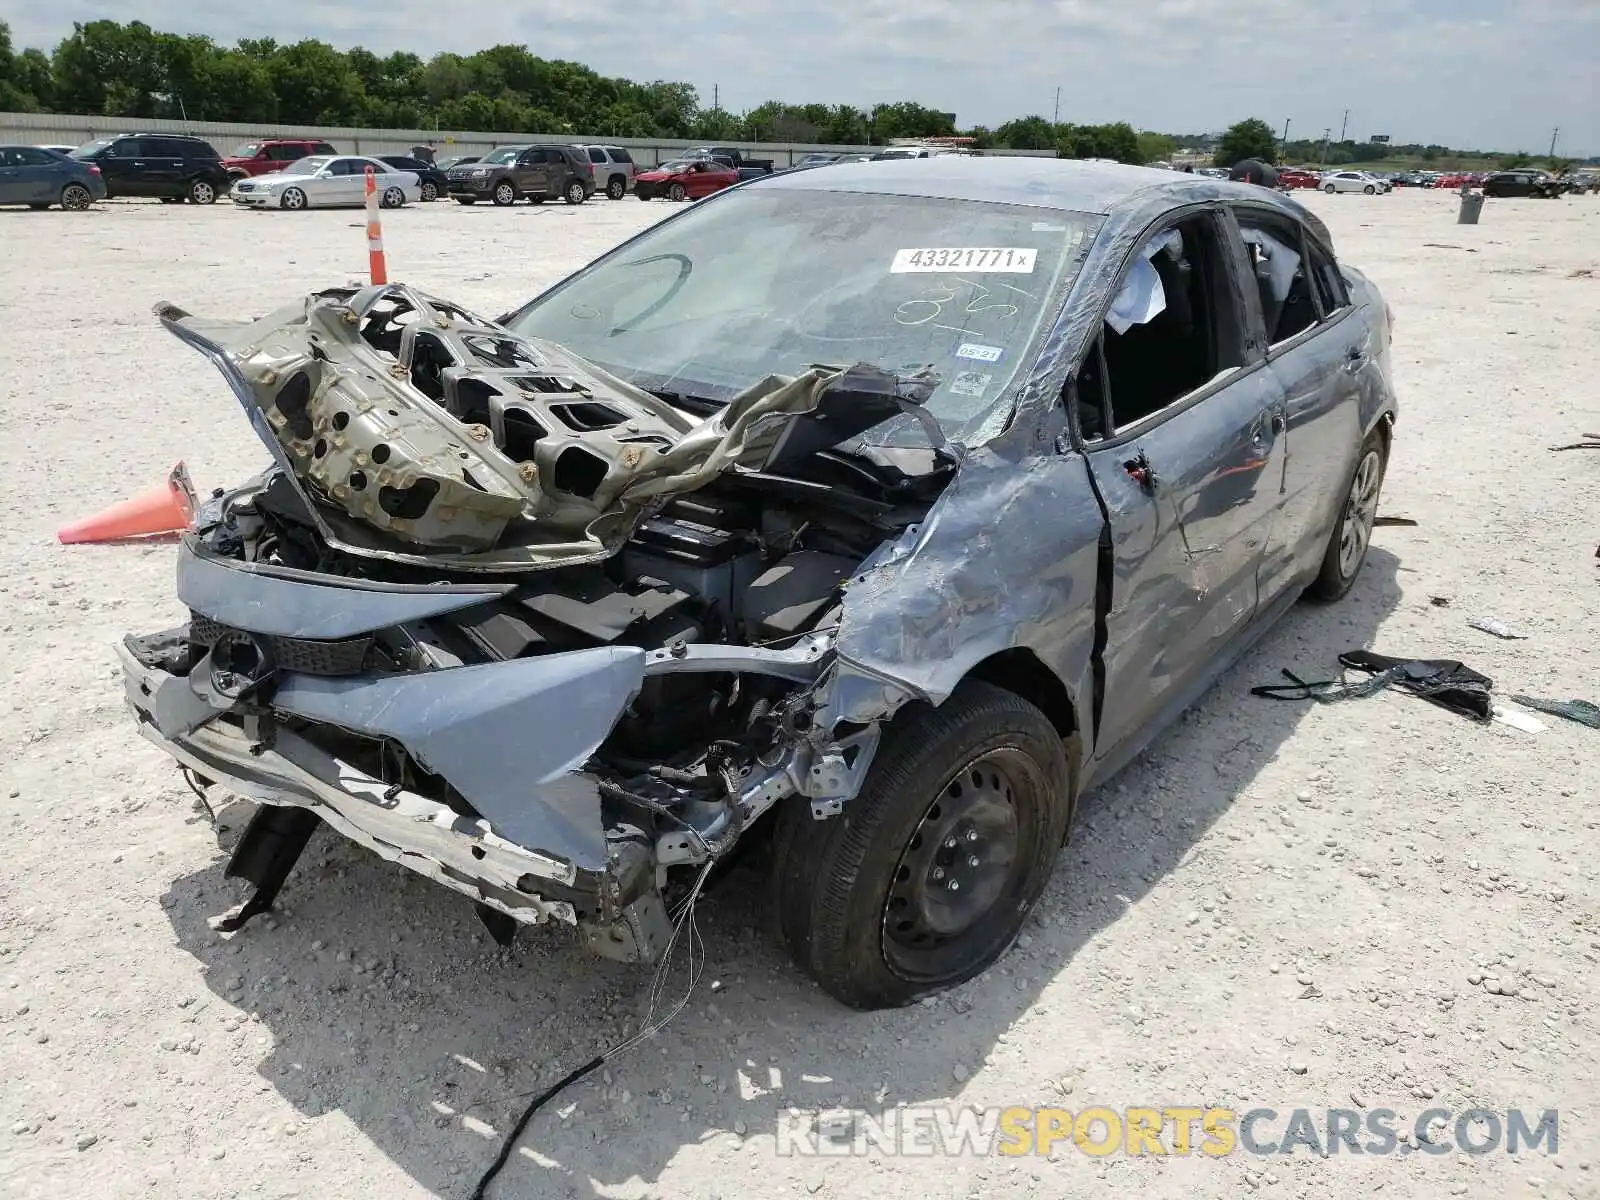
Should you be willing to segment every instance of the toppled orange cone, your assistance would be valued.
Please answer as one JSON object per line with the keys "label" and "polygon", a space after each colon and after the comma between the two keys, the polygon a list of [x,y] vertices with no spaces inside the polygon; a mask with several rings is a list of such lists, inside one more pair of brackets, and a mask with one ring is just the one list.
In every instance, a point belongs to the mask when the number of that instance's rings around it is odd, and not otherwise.
{"label": "toppled orange cone", "polygon": [[65,526],[58,533],[58,540],[64,544],[103,542],[179,532],[192,528],[197,496],[184,463],[180,461],[171,470],[163,483],[136,496],[114,505],[100,513]]}

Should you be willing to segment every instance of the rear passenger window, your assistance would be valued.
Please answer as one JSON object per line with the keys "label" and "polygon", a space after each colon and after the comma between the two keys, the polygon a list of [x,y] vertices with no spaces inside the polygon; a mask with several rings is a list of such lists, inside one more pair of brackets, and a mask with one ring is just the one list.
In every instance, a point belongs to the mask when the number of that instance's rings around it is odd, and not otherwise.
{"label": "rear passenger window", "polygon": [[606,152],[600,149],[591,147],[588,151],[589,160],[595,164],[603,164],[607,162]]}
{"label": "rear passenger window", "polygon": [[608,148],[608,151],[614,161],[621,163],[626,163],[631,164],[633,161],[627,150],[620,148]]}
{"label": "rear passenger window", "polygon": [[[311,153],[320,154],[333,154],[337,153],[336,149],[329,143],[325,142],[319,142],[315,144]],[[304,153],[299,156],[306,156]]]}
{"label": "rear passenger window", "polygon": [[1318,314],[1304,255],[1304,234],[1298,222],[1259,210],[1239,209],[1236,213],[1249,264],[1254,278],[1268,344],[1275,345],[1293,338],[1316,323]]}
{"label": "rear passenger window", "polygon": [[1336,263],[1314,240],[1307,238],[1305,243],[1319,302],[1325,317],[1351,304]]}
{"label": "rear passenger window", "polygon": [[126,138],[115,142],[106,150],[107,156],[122,158],[138,158],[143,156],[146,152],[144,145],[138,139]]}

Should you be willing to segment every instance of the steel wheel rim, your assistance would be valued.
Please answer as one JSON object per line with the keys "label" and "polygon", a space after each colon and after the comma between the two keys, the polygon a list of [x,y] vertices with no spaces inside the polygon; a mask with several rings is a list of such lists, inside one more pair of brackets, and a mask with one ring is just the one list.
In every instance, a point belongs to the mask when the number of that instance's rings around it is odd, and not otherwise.
{"label": "steel wheel rim", "polygon": [[88,190],[81,185],[71,184],[64,189],[62,199],[62,207],[70,211],[81,211],[88,208],[92,199]]}
{"label": "steel wheel rim", "polygon": [[1375,517],[1380,475],[1378,452],[1369,449],[1358,466],[1347,500],[1341,525],[1339,549],[1339,565],[1342,578],[1349,578],[1362,561],[1368,547]]}
{"label": "steel wheel rim", "polygon": [[882,910],[881,943],[886,965],[902,978],[935,983],[961,974],[991,951],[1018,907],[1007,902],[1027,874],[1026,847],[1033,822],[1017,805],[1018,782],[1027,776],[1027,758],[1016,748],[1004,747],[983,752],[952,775],[930,802],[896,862]]}

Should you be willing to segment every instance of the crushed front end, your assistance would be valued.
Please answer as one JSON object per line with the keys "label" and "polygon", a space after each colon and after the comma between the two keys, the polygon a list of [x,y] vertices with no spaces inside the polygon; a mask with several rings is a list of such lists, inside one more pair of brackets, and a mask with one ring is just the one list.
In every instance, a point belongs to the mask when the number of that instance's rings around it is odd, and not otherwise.
{"label": "crushed front end", "polygon": [[819,723],[816,712],[842,669],[834,648],[851,579],[915,527],[948,479],[954,461],[933,453],[920,468],[831,449],[891,414],[917,415],[924,391],[869,368],[816,370],[798,379],[772,379],[699,421],[551,346],[530,343],[455,306],[397,287],[323,293],[253,323],[201,322],[167,305],[157,309],[166,326],[217,364],[276,462],[269,471],[207,503],[179,551],[177,591],[189,619],[172,630],[126,639],[119,653],[138,729],[195,776],[259,803],[229,869],[258,887],[234,926],[269,905],[319,823],[472,899],[496,932],[553,919],[578,926],[595,951],[628,961],[654,961],[669,940],[669,895],[731,849],[773,804],[791,799],[829,816],[858,790],[879,735],[877,722]]}

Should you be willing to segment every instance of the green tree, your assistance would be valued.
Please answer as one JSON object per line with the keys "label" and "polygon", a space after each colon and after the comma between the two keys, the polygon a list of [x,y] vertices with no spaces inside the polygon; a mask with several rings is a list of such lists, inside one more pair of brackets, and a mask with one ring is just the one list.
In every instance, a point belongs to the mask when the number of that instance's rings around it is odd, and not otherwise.
{"label": "green tree", "polygon": [[0,20],[0,111],[34,111],[44,106],[47,101],[37,96],[24,77],[27,51],[20,55],[14,53],[10,28],[6,22]]}
{"label": "green tree", "polygon": [[1269,163],[1277,161],[1277,137],[1272,127],[1262,120],[1253,118],[1235,123],[1226,130],[1219,141],[1213,158],[1214,166],[1229,167],[1242,160],[1253,158]]}
{"label": "green tree", "polygon": [[1137,151],[1139,162],[1146,163],[1161,161],[1169,161],[1179,147],[1178,140],[1170,135],[1147,131],[1140,131],[1137,136]]}
{"label": "green tree", "polygon": [[1054,148],[1058,139],[1056,127],[1042,116],[1032,115],[1007,122],[999,126],[993,133],[994,144],[998,146],[1026,150],[1042,150]]}

